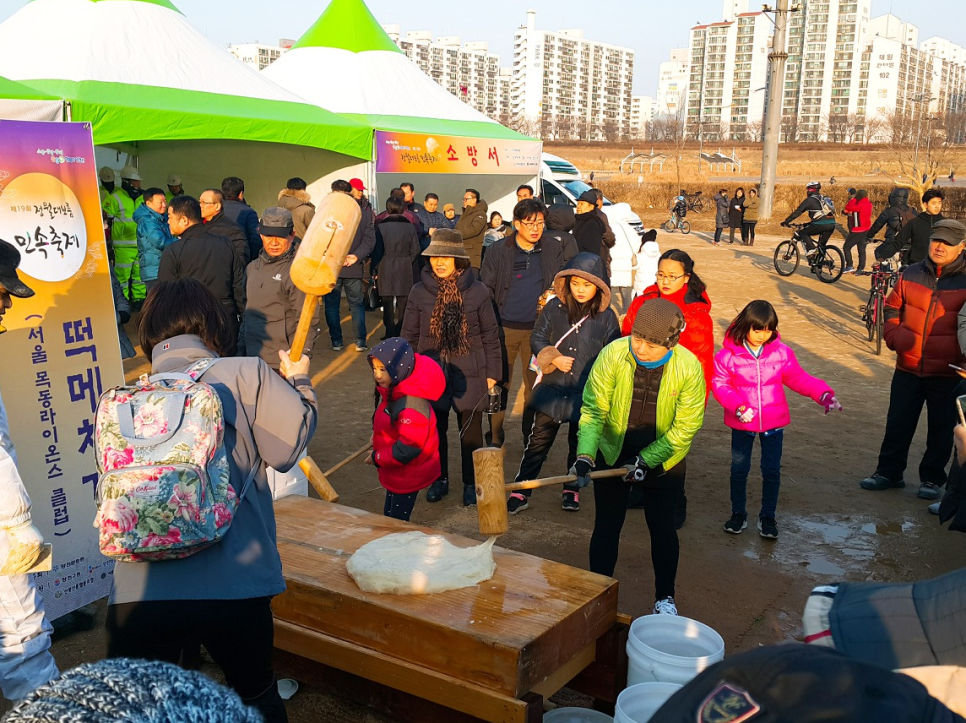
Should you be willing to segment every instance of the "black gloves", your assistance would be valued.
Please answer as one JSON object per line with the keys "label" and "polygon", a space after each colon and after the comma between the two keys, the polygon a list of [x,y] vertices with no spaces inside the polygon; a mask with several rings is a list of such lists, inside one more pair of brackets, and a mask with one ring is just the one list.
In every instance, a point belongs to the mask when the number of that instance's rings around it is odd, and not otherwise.
{"label": "black gloves", "polygon": [[579,457],[569,471],[572,474],[577,476],[576,483],[579,489],[586,487],[591,481],[590,473],[594,466],[593,462],[587,458],[583,457]]}
{"label": "black gloves", "polygon": [[631,461],[623,465],[627,471],[623,481],[630,483],[638,483],[643,482],[650,468],[639,455]]}

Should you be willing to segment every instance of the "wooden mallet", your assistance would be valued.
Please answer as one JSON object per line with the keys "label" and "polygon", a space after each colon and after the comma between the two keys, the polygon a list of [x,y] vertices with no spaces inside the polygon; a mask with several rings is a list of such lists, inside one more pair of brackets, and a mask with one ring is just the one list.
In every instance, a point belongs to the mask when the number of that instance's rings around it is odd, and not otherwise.
{"label": "wooden mallet", "polygon": [[[340,274],[361,220],[361,211],[358,203],[349,195],[335,191],[322,199],[299,247],[291,267],[290,276],[296,287],[306,295],[298,324],[289,355],[292,362],[298,361],[301,357],[319,305],[319,299],[333,290]],[[298,464],[322,499],[331,502],[339,501],[338,494],[314,461],[310,457],[306,457]]]}
{"label": "wooden mallet", "polygon": [[371,444],[367,444],[335,465],[324,473],[311,457],[306,456],[299,462],[299,466],[313,487],[323,500],[334,503],[338,502],[339,496],[327,478],[343,467],[362,456],[373,448]]}
{"label": "wooden mallet", "polygon": [[[509,492],[563,484],[576,481],[576,475],[564,475],[505,484],[502,448],[485,447],[473,451],[473,457],[480,533],[486,535],[499,535],[508,531],[508,515],[506,495]],[[597,479],[624,476],[627,472],[622,468],[594,472],[590,475],[592,479]]]}

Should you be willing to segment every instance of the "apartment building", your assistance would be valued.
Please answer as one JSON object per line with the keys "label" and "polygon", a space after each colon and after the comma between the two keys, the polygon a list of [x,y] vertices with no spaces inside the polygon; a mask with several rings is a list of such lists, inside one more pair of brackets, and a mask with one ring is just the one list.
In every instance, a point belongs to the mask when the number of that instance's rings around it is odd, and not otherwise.
{"label": "apartment building", "polygon": [[278,45],[270,45],[258,43],[232,44],[228,45],[228,51],[240,60],[254,69],[260,71],[276,60],[285,52],[291,48],[295,41],[290,39],[280,39]]}
{"label": "apartment building", "polygon": [[766,15],[759,13],[739,13],[734,19],[695,27],[691,30],[689,48],[689,74],[686,119],[686,127],[691,135],[712,141],[747,138],[750,125],[760,124],[764,116],[765,89],[767,81],[770,23]]}
{"label": "apartment building", "polygon": [[903,21],[891,13],[870,19],[870,34],[871,38],[882,37],[898,41],[906,45],[917,47],[918,43],[919,30],[917,26],[911,23]]}
{"label": "apartment building", "polygon": [[659,69],[659,80],[657,94],[655,101],[655,115],[677,117],[687,104],[687,98],[690,70],[689,61],[690,53],[689,48],[671,49],[669,60],[661,63]]}
{"label": "apartment building", "polygon": [[632,139],[647,139],[649,125],[653,118],[655,113],[655,102],[653,97],[649,96],[632,96],[631,115],[631,119],[630,124],[631,128],[630,135]]}
{"label": "apartment building", "polygon": [[525,24],[515,32],[511,92],[511,105],[514,118],[526,118],[538,124],[540,137],[572,137],[594,140],[616,139],[630,136],[634,52],[630,49],[585,39],[582,30],[541,31],[536,28],[536,11],[529,10]]}

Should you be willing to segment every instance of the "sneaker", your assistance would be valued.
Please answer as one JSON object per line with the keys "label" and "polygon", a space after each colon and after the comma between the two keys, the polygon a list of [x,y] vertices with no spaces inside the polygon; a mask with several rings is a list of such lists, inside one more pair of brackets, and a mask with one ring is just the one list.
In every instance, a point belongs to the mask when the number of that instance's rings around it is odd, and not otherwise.
{"label": "sneaker", "polygon": [[439,479],[430,486],[427,491],[426,498],[428,502],[433,503],[440,501],[445,496],[448,494],[448,479]]}
{"label": "sneaker", "polygon": [[844,269],[842,273],[845,274],[853,274],[856,272],[855,271],[854,267],[850,266],[849,266]]}
{"label": "sneaker", "polygon": [[919,499],[935,500],[939,498],[941,493],[941,489],[939,485],[931,482],[923,482],[920,486],[917,496]]}
{"label": "sneaker", "polygon": [[928,505],[928,513],[935,515],[939,515],[940,508],[941,502],[935,502],[935,503]]}
{"label": "sneaker", "polygon": [[678,612],[673,597],[669,597],[656,601],[653,610],[653,614],[660,614],[677,616]]}
{"label": "sneaker", "polygon": [[332,346],[332,350],[335,352],[341,352],[344,348],[344,344],[342,343],[333,343]]}
{"label": "sneaker", "polygon": [[364,352],[368,350],[368,345],[364,342],[357,342],[355,345],[355,350],[358,352]]}
{"label": "sneaker", "polygon": [[769,539],[778,539],[778,530],[775,518],[771,517],[764,517],[759,519],[757,526],[757,528],[761,537]]}
{"label": "sneaker", "polygon": [[464,484],[462,501],[463,507],[476,506],[477,503],[476,490],[475,484]]}
{"label": "sneaker", "polygon": [[903,480],[894,481],[889,479],[878,473],[872,475],[864,479],[860,482],[860,486],[864,489],[874,491],[879,491],[892,488],[902,488],[906,485]]}
{"label": "sneaker", "polygon": [[529,499],[527,496],[517,492],[513,492],[510,496],[507,502],[508,513],[514,515],[529,508]]}
{"label": "sneaker", "polygon": [[731,517],[724,525],[724,531],[734,534],[740,534],[743,530],[747,528],[747,513],[733,513]]}
{"label": "sneaker", "polygon": [[809,258],[813,257],[816,253],[817,255],[818,249],[814,248],[806,252],[806,257]]}
{"label": "sneaker", "polygon": [[579,492],[567,490],[562,493],[562,509],[566,511],[579,511],[580,507],[579,500]]}

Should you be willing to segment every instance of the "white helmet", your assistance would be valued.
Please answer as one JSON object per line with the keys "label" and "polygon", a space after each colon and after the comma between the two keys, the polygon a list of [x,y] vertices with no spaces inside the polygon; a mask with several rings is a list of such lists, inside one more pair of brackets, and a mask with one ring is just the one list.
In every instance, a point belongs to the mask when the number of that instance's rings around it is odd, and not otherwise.
{"label": "white helmet", "polygon": [[122,179],[133,180],[139,181],[142,180],[136,168],[130,165],[126,165],[121,169],[120,176]]}

